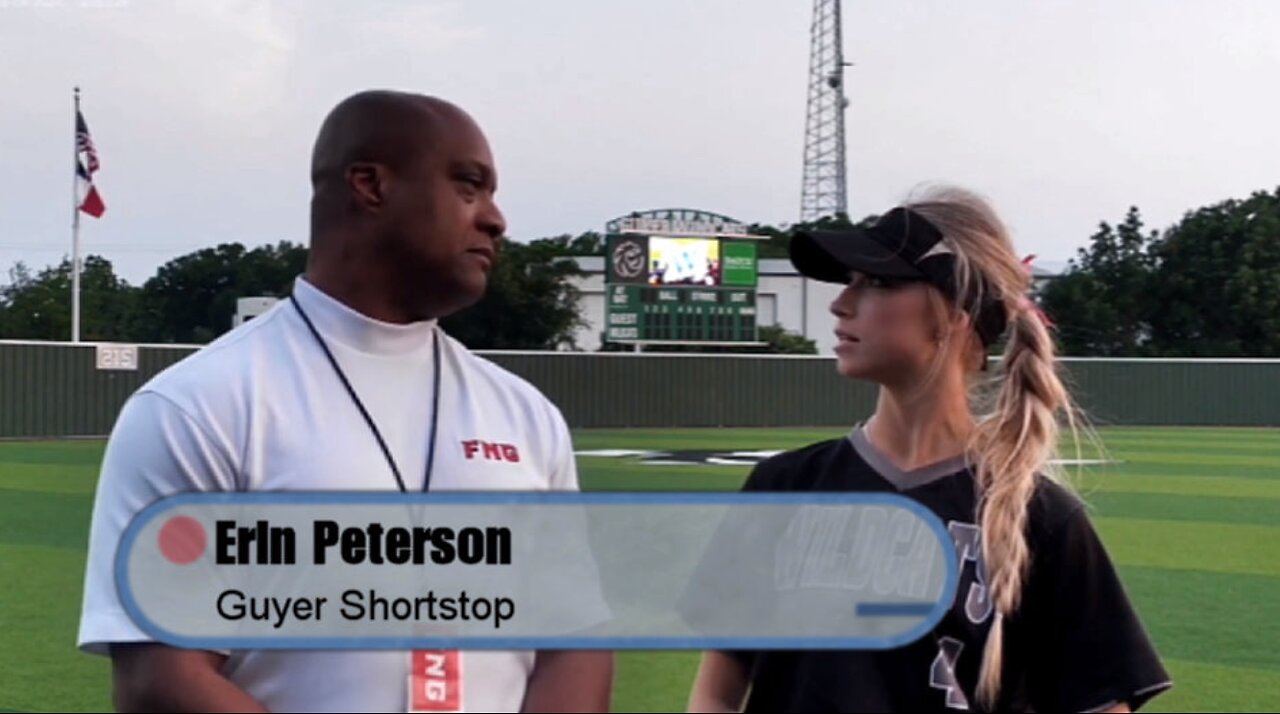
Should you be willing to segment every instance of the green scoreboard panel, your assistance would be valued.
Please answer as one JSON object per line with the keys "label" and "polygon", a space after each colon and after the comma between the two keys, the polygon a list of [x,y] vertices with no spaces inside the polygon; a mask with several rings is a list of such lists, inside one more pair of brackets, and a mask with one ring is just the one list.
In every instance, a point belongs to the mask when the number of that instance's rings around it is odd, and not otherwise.
{"label": "green scoreboard panel", "polygon": [[753,342],[757,340],[755,290],[720,288],[683,288],[612,285],[607,288],[607,320],[606,340],[616,342]]}
{"label": "green scoreboard panel", "polygon": [[704,343],[756,343],[758,339],[756,316],[757,257],[754,242],[710,237],[673,237],[622,234],[606,237],[606,341],[624,343],[667,342]]}

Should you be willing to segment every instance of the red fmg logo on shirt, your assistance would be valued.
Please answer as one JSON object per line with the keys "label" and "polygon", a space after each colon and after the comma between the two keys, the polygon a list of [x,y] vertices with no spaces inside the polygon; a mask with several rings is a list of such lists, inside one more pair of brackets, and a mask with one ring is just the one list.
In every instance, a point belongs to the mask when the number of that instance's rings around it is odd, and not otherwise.
{"label": "red fmg logo on shirt", "polygon": [[515,463],[520,462],[520,456],[516,445],[497,443],[474,439],[462,441],[465,457],[470,461],[478,456],[490,461],[503,461]]}
{"label": "red fmg logo on shirt", "polygon": [[411,693],[410,710],[416,712],[461,712],[462,693],[461,664],[460,653],[456,651],[434,650],[416,650],[412,652],[411,673]]}

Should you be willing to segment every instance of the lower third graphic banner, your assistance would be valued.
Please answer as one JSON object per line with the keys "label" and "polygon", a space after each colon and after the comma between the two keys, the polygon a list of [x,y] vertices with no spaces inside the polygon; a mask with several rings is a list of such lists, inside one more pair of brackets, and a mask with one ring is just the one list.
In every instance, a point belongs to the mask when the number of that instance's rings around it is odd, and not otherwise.
{"label": "lower third graphic banner", "polygon": [[456,493],[288,493],[184,494],[153,503],[129,525],[116,558],[117,585],[125,608],[142,629],[160,641],[187,648],[237,649],[308,648],[411,649],[415,648],[778,649],[886,649],[914,641],[935,627],[954,599],[958,565],[952,539],[938,518],[915,502],[892,494],[775,493]]}

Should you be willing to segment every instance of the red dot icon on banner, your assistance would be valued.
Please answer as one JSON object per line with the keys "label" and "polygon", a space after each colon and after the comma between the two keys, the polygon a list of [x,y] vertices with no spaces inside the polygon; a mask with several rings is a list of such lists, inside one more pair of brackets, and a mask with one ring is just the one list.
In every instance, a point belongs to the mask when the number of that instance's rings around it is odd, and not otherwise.
{"label": "red dot icon on banner", "polygon": [[186,516],[174,516],[162,525],[158,535],[158,542],[161,553],[170,562],[180,565],[190,564],[202,555],[208,543],[204,528],[196,519]]}

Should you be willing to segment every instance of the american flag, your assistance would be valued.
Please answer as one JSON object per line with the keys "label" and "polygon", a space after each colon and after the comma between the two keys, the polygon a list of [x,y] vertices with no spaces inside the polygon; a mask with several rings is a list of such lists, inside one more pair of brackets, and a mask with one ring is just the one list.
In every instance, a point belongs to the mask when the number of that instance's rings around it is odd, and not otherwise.
{"label": "american flag", "polygon": [[101,216],[105,211],[105,206],[93,182],[92,174],[98,171],[100,165],[95,147],[83,116],[77,109],[76,123],[77,173],[80,179],[83,198],[79,204],[80,210],[96,218]]}
{"label": "american flag", "polygon": [[88,171],[91,175],[99,169],[99,163],[96,151],[86,123],[81,113],[77,112],[77,147],[79,152],[86,155],[88,160]]}

